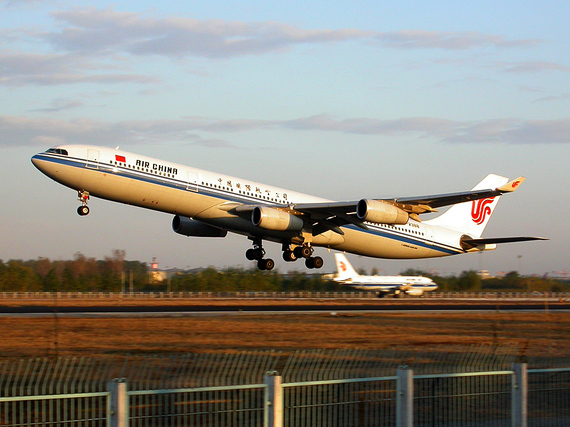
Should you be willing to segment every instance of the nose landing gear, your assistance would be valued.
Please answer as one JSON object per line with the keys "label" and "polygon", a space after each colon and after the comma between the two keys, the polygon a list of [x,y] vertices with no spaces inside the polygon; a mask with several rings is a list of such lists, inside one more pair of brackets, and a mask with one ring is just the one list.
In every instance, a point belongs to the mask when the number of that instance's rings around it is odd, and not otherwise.
{"label": "nose landing gear", "polygon": [[78,194],[79,200],[82,204],[82,205],[78,207],[77,212],[80,216],[85,216],[89,214],[90,210],[88,206],[87,207],[87,202],[89,199],[89,192],[85,191],[78,191]]}

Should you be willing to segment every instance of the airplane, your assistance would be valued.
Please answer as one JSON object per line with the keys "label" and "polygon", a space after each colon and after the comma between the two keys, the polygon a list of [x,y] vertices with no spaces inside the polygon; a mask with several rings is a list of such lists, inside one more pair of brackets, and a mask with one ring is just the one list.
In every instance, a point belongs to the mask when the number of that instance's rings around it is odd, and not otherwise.
{"label": "airplane", "polygon": [[[307,268],[321,268],[324,263],[322,257],[314,255],[314,247],[321,247],[370,257],[400,259],[431,258],[491,250],[501,243],[546,239],[531,237],[481,238],[482,234],[501,195],[515,191],[525,178],[521,177],[509,182],[507,178],[490,174],[470,191],[428,196],[379,199],[361,199],[357,201],[333,201],[219,173],[203,170],[111,148],[86,145],[62,145],[34,155],[31,159],[36,168],[55,181],[76,191],[80,202],[77,212],[82,216],[89,214],[88,202],[91,196],[175,215],[171,226],[176,233],[196,237],[224,237],[230,232],[246,236],[254,246],[246,251],[246,259],[257,262],[259,270],[272,270],[276,263],[265,255],[263,240],[282,244],[283,258],[287,263],[303,258]],[[424,221],[420,220],[420,214],[437,212],[438,208],[450,205],[449,209],[438,217]]]}
{"label": "airplane", "polygon": [[425,292],[436,290],[439,286],[429,278],[421,276],[383,276],[375,275],[371,276],[359,275],[354,269],[343,253],[335,253],[335,259],[337,270],[337,274],[333,280],[342,284],[358,290],[374,291],[378,291],[378,297],[383,297],[387,295],[392,295],[398,298],[402,293],[407,295],[420,296]]}

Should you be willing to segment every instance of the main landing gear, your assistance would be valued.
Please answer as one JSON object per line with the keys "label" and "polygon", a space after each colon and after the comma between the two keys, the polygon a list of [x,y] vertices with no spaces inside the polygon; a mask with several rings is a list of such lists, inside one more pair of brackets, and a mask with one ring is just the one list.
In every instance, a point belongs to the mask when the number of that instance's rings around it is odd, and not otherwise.
{"label": "main landing gear", "polygon": [[301,246],[296,246],[292,251],[289,246],[284,247],[283,257],[285,261],[290,262],[294,261],[301,258],[304,258],[306,267],[310,269],[316,268],[317,269],[321,268],[324,264],[323,258],[319,257],[313,257],[314,248],[308,245]]}
{"label": "main landing gear", "polygon": [[249,260],[257,260],[257,265],[260,270],[271,270],[274,268],[275,264],[273,260],[269,258],[265,259],[264,257],[266,253],[262,247],[262,243],[261,239],[253,239],[253,243],[254,247],[247,250],[246,253],[246,258]]}
{"label": "main landing gear", "polygon": [[[305,266],[310,269],[320,269],[324,264],[323,260],[320,256],[314,257],[312,256],[314,249],[308,245],[298,246],[293,249],[292,250],[288,244],[283,244],[283,259],[287,262],[292,262],[305,257]],[[275,264],[273,260],[268,258],[266,260],[264,257],[266,253],[262,246],[262,242],[261,239],[252,239],[254,247],[246,251],[246,258],[249,260],[257,260],[257,265],[260,270],[271,270],[274,268]]]}
{"label": "main landing gear", "polygon": [[77,212],[80,216],[85,216],[89,214],[90,210],[88,206],[87,207],[87,202],[89,199],[89,192],[85,191],[78,191],[78,194],[79,200],[82,204],[82,205],[78,207]]}

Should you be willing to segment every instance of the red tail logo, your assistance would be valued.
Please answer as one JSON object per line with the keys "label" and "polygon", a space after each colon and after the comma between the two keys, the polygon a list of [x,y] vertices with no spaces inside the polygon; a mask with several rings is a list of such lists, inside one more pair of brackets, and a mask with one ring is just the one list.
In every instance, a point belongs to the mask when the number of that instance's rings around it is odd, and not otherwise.
{"label": "red tail logo", "polygon": [[339,262],[340,269],[344,272],[348,269],[347,268],[344,262],[340,261],[342,262]]}
{"label": "red tail logo", "polygon": [[471,210],[472,220],[478,225],[484,223],[487,217],[487,216],[491,214],[491,209],[490,205],[494,202],[494,197],[490,198],[475,200],[472,203],[472,212]]}

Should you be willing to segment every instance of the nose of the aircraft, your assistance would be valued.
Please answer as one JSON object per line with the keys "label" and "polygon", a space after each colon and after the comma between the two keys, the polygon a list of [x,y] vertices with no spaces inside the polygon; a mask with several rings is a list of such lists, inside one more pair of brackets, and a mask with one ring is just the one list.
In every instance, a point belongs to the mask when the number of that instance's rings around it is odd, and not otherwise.
{"label": "nose of the aircraft", "polygon": [[51,172],[53,172],[53,164],[46,159],[43,154],[44,153],[39,153],[33,156],[32,155],[31,161],[34,166],[40,171],[46,175],[51,176],[52,176]]}
{"label": "nose of the aircraft", "polygon": [[34,166],[38,169],[43,172],[43,170],[42,166],[45,162],[46,161],[42,161],[41,156],[40,154],[35,154],[37,155],[32,156],[31,161]]}

